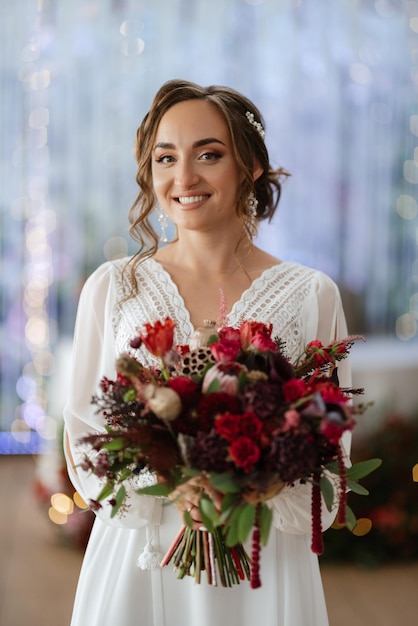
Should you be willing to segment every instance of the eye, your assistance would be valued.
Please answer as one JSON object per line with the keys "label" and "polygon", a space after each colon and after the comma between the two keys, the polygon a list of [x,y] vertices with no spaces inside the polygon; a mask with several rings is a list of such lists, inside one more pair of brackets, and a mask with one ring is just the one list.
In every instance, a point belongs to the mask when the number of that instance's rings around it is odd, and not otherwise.
{"label": "eye", "polygon": [[174,162],[175,158],[171,155],[163,155],[155,158],[156,162],[159,163],[166,164]]}
{"label": "eye", "polygon": [[209,151],[211,152],[206,152],[201,155],[200,158],[201,160],[208,161],[212,161],[220,159],[222,156],[219,152],[213,151]]}

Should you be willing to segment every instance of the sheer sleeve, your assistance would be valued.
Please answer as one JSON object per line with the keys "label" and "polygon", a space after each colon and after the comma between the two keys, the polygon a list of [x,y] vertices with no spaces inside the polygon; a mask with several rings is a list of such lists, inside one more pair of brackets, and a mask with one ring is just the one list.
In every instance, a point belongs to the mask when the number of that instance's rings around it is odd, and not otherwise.
{"label": "sheer sleeve", "polygon": [[[66,405],[64,409],[64,448],[70,479],[77,490],[88,503],[90,499],[96,499],[102,486],[99,479],[77,467],[85,452],[78,442],[80,438],[91,432],[103,430],[104,424],[102,416],[96,413],[91,401],[92,396],[98,389],[99,382],[103,376],[115,378],[115,365],[116,353],[112,319],[117,296],[111,263],[106,263],[96,270],[85,283],[80,297],[75,327],[72,358]],[[128,509],[123,516],[110,517],[110,506],[105,502],[97,514],[105,523],[132,528],[142,527],[148,523],[156,524],[160,523],[161,509],[161,502],[154,498],[134,494],[128,500]],[[128,493],[133,491],[134,485],[127,485]]]}
{"label": "sheer sleeve", "polygon": [[[302,312],[303,324],[303,345],[314,339],[320,339],[325,345],[336,339],[347,337],[347,327],[339,290],[335,283],[327,275],[317,271],[309,297],[305,299]],[[273,511],[273,523],[278,529],[291,534],[311,533],[311,483],[299,483],[292,486],[285,486],[279,495],[269,502]],[[348,359],[338,362],[338,373],[341,386],[348,388],[351,384],[351,375]],[[337,508],[336,504],[330,513],[323,501],[322,510],[322,525],[324,530],[333,523]],[[343,439],[343,444],[348,466],[351,437],[349,433],[345,433]],[[335,484],[335,477],[329,476]]]}

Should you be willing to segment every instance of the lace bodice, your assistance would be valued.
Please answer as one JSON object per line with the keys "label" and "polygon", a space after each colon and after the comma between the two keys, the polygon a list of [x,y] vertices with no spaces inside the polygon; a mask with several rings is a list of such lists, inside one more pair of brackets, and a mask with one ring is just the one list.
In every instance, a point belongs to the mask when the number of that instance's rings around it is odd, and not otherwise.
{"label": "lace bodice", "polygon": [[[285,339],[288,356],[292,359],[299,354],[303,339],[301,311],[312,291],[315,276],[324,276],[313,270],[292,262],[283,262],[272,267],[262,273],[233,305],[228,315],[228,324],[235,327],[244,320],[269,322],[273,324],[273,336],[278,336]],[[116,296],[113,313],[113,329],[118,353],[129,350],[129,341],[145,323],[163,319],[168,316],[176,321],[175,344],[187,344],[194,330],[182,297],[176,285],[162,265],[153,259],[148,259],[137,268],[137,275],[139,291],[137,296],[122,302],[125,293],[122,281],[122,270],[127,260],[119,260],[112,263]],[[139,357],[143,363],[149,363],[152,358],[146,350],[139,350]],[[128,277],[125,272],[124,281]]]}

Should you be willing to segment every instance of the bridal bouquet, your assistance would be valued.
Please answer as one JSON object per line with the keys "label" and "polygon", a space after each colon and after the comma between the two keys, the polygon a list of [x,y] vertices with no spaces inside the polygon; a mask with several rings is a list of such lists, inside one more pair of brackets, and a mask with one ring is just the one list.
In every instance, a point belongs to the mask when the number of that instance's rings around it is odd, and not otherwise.
{"label": "bridal bouquet", "polygon": [[[175,498],[185,483],[197,490],[199,514],[202,524],[197,531],[189,510],[184,512],[184,525],[160,565],[173,562],[179,576],[192,575],[198,583],[204,570],[210,584],[234,585],[247,577],[254,589],[261,585],[259,564],[261,545],[267,544],[272,517],[269,501],[286,485],[309,481],[312,485],[312,550],[320,555],[323,550],[321,519],[322,493],[326,506],[338,508],[337,521],[353,528],[356,521],[346,502],[346,490],[367,493],[356,481],[379,465],[375,459],[350,468],[341,445],[342,434],[354,427],[356,409],[350,401],[351,395],[363,391],[340,388],[337,375],[337,362],[346,357],[356,337],[350,337],[325,346],[318,340],[310,342],[294,364],[287,359],[283,342],[273,338],[271,325],[249,321],[243,322],[239,328],[225,327],[217,330],[210,324],[196,333],[189,346],[173,346],[175,322],[168,318],[145,326],[145,330],[131,341],[132,353],[121,354],[116,364],[116,380],[102,379],[99,393],[91,399],[106,421],[105,431],[86,436],[80,441],[89,447],[81,467],[103,479],[103,488],[91,505],[96,510],[106,498],[110,501],[112,516],[123,513],[128,505],[126,484],[140,473],[151,472],[156,484],[137,490],[142,494]],[[159,367],[144,367],[133,354],[141,345],[158,358]],[[242,547],[252,531],[251,556]]]}

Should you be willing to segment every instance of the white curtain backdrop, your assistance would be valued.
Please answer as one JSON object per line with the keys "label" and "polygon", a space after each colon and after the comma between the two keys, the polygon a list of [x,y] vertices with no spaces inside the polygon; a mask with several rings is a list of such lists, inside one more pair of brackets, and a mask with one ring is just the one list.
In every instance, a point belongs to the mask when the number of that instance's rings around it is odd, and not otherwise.
{"label": "white curtain backdrop", "polygon": [[136,193],[133,147],[135,132],[155,92],[165,80],[179,77],[205,84],[227,84],[245,93],[256,102],[266,118],[266,139],[274,164],[286,167],[293,176],[286,182],[278,215],[260,230],[259,243],[280,258],[296,260],[326,271],[338,282],[344,296],[351,330],[398,337],[403,341],[417,341],[418,297],[418,146],[418,0],[177,0],[2,0],[0,7],[0,225],[1,294],[0,299],[0,453],[35,450],[54,435],[54,422],[48,415],[48,400],[58,344],[71,335],[79,289],[86,275],[104,260],[136,251],[129,239],[127,213]]}

